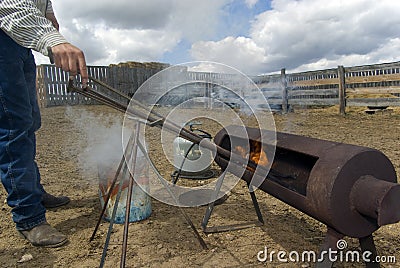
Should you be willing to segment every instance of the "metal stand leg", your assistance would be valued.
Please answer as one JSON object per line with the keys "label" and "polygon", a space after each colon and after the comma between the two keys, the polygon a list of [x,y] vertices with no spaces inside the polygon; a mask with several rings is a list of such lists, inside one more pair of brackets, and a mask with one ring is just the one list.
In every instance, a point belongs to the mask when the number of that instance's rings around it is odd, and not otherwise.
{"label": "metal stand leg", "polygon": [[[209,227],[207,226],[212,213],[215,206],[215,201],[209,204],[207,208],[201,225],[204,233],[215,233],[229,231],[238,230],[252,227],[263,226],[264,222],[258,203],[256,196],[251,185],[248,184],[249,190],[250,195],[259,221],[255,221],[230,225],[213,226]],[[227,172],[224,172],[218,180],[217,182],[212,200],[216,199],[221,188],[224,179]]]}
{"label": "metal stand leg", "polygon": [[250,184],[248,184],[248,186],[250,194],[253,204],[254,207],[258,218],[259,224],[259,225],[263,225],[264,223],[264,222],[260,208],[252,185]]}
{"label": "metal stand leg", "polygon": [[376,260],[377,255],[377,251],[375,246],[372,234],[368,236],[363,238],[360,238],[359,241],[362,253],[367,251],[371,252],[371,255],[367,257],[371,260],[370,262],[366,262],[366,267],[369,268],[378,268],[380,267],[380,263],[378,262],[374,262],[374,260]]}
{"label": "metal stand leg", "polygon": [[[111,186],[108,192],[107,197],[98,222],[90,240],[93,239],[103,217],[105,213],[105,210],[111,194],[115,187],[116,182],[122,170],[122,180],[120,183],[115,203],[112,214],[104,248],[99,268],[104,267],[105,260],[113,226],[118,205],[122,190],[123,180],[128,169],[127,162],[132,157],[131,167],[134,174],[136,166],[136,161],[138,150],[142,151],[146,159],[155,171],[155,168],[146,152],[145,148],[140,142],[139,137],[141,121],[137,121],[136,130],[131,136],[128,142],[128,144],[125,150],[126,158],[123,156],[119,165]],[[129,178],[128,195],[126,202],[126,213],[123,236],[123,241],[121,258],[120,267],[125,267],[127,248],[130,210],[132,197],[132,192],[134,184],[134,175],[130,174]],[[200,243],[203,249],[207,249],[207,246],[205,242],[201,237],[190,218],[180,206],[178,208],[192,229]],[[168,187],[167,183],[163,179],[156,171],[158,177],[165,187],[168,189],[170,194],[178,204],[176,197]],[[130,150],[131,146],[133,150]]]}
{"label": "metal stand leg", "polygon": [[[338,241],[344,237],[344,235],[337,232],[331,228],[328,227],[328,230],[325,239],[324,243],[320,246],[320,253],[318,259],[323,261],[318,262],[316,266],[318,268],[328,268],[332,267],[333,263],[328,254],[329,250],[334,251],[338,251]],[[376,259],[377,253],[376,248],[374,243],[373,236],[369,234],[369,236],[359,239],[359,241],[362,253],[366,251],[371,252],[371,255],[367,257],[372,261],[370,262],[366,262],[365,264],[367,268],[379,268],[380,264],[376,262],[372,262]]]}
{"label": "metal stand leg", "polygon": [[[125,160],[125,154],[122,157],[121,161],[107,195],[106,201],[105,202],[98,222],[94,231],[92,235],[91,240],[93,239],[103,217],[109,200],[111,196],[111,194],[115,187],[115,184],[122,170],[121,180],[119,185],[117,194],[111,217],[110,218],[110,222],[106,238],[99,267],[102,268],[104,265],[107,253],[109,243],[111,236],[112,231],[118,205],[122,191],[122,187],[124,183],[124,179],[128,170],[127,164]],[[133,142],[136,143],[133,133],[130,137],[124,153],[127,153],[127,158],[130,158],[132,154],[130,148]]]}
{"label": "metal stand leg", "polygon": [[141,122],[137,121],[136,125],[136,129],[133,149],[132,156],[132,170],[131,170],[129,178],[128,195],[126,202],[125,225],[124,223],[123,241],[121,258],[120,267],[125,267],[128,237],[129,221],[131,204],[133,187],[135,182],[134,181],[134,177],[133,172],[135,175],[136,169],[136,163],[138,150],[139,136]]}
{"label": "metal stand leg", "polygon": [[[108,192],[106,196],[106,200],[104,201],[104,205],[102,209],[101,213],[99,217],[94,230],[89,240],[91,242],[94,238],[102,220],[104,216],[105,212],[106,209],[111,196],[111,194],[115,187],[116,182],[122,170],[122,173],[125,174],[127,167],[125,164],[125,153],[129,152],[128,153],[129,158],[130,157],[129,150],[132,145],[133,139],[133,135],[131,135],[120,162],[115,174],[112,182],[109,188]],[[121,177],[124,178],[124,176]]]}
{"label": "metal stand leg", "polygon": [[[132,157],[132,170],[134,174],[137,156],[138,149],[140,128],[141,123],[142,122],[138,121],[136,127],[136,131],[131,135],[125,150],[124,154],[118,167],[112,183],[108,192],[106,200],[100,216],[95,229],[90,240],[93,239],[103,217],[112,192],[114,190],[116,182],[122,170],[122,177],[119,186],[112,214],[110,218],[110,224],[108,230],[100,264],[100,268],[104,266],[106,256],[116,214],[122,190],[122,187],[124,183],[124,179],[128,170],[128,165],[127,161]],[[124,223],[123,241],[121,258],[120,267],[125,267],[127,246],[128,236],[129,220],[133,186],[134,184],[134,178],[132,174],[130,174],[129,179],[128,192],[128,196],[126,202],[125,225]]]}
{"label": "metal stand leg", "polygon": [[142,145],[139,140],[138,144],[139,148],[143,153],[146,159],[151,166],[159,180],[167,190],[169,194],[173,199],[178,207],[179,210],[184,217],[187,223],[188,223],[199,242],[203,249],[208,249],[207,245],[203,239],[200,235],[190,218],[184,210],[179,205],[177,198],[173,192],[172,192],[167,183],[162,176],[158,173],[156,168],[151,160],[147,154],[143,145]]}
{"label": "metal stand leg", "polygon": [[110,217],[110,221],[108,230],[105,243],[104,246],[100,263],[99,267],[101,268],[104,266],[105,260],[107,253],[109,243],[111,236],[112,231],[118,205],[122,191],[123,182],[123,178],[125,178],[127,167],[125,163],[123,174],[122,172],[122,179],[120,183],[115,201],[114,208],[113,206],[112,216]]}
{"label": "metal stand leg", "polygon": [[[207,225],[210,218],[213,210],[215,206],[215,201],[212,201],[208,206],[205,213],[202,224],[201,225],[204,232],[207,232],[208,228]],[[215,188],[215,190],[211,198],[211,200],[217,200],[216,199],[220,190],[222,186],[222,184],[226,174],[226,172],[224,172],[220,177],[217,182]]]}
{"label": "metal stand leg", "polygon": [[323,243],[320,247],[320,250],[318,258],[319,262],[317,262],[316,267],[317,268],[328,268],[332,267],[333,263],[328,254],[329,250],[334,251],[338,250],[337,245],[338,241],[344,237],[344,235],[337,232],[331,228],[328,227],[324,242]]}

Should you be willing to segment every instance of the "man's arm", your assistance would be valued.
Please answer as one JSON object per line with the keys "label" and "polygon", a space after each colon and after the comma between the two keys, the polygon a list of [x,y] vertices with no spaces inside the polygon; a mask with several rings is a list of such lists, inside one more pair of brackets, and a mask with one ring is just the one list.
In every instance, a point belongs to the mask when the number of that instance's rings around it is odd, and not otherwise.
{"label": "man's arm", "polygon": [[59,25],[54,13],[52,6],[52,2],[49,0],[48,3],[46,13],[46,18],[51,21],[53,26],[59,31]]}
{"label": "man's arm", "polygon": [[55,29],[50,21],[45,18],[45,17],[36,6],[33,1],[13,0],[0,0],[0,28],[10,36],[17,43],[24,47],[33,49],[47,56],[47,47],[52,47],[63,43],[67,43],[67,40]]}
{"label": "man's arm", "polygon": [[33,49],[48,57],[48,52],[47,48],[51,46],[56,66],[62,68],[63,70],[71,73],[71,75],[76,75],[79,71],[82,77],[83,84],[85,87],[88,79],[85,58],[83,52],[76,47],[68,43],[66,39],[59,33],[50,20],[46,19],[44,14],[37,8],[33,1],[15,0],[0,0],[0,29],[6,33],[17,43],[24,47]]}

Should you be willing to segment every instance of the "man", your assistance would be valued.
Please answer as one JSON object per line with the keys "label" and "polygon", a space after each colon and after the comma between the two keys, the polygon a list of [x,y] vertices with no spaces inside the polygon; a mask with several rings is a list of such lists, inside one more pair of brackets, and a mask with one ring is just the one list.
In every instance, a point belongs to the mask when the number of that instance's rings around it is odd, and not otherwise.
{"label": "man", "polygon": [[50,47],[56,65],[72,75],[81,74],[83,84],[85,88],[88,78],[84,54],[81,50],[70,44],[66,40],[58,31],[58,23],[54,15],[50,0],[0,0],[0,172],[2,183],[8,193],[7,202],[12,209],[13,220],[19,233],[35,246],[56,247],[63,245],[68,241],[67,237],[48,224],[45,216],[46,208],[62,206],[69,202],[69,198],[64,196],[56,197],[45,192],[40,182],[40,175],[35,160],[36,147],[35,132],[40,128],[41,122],[39,109],[36,94],[36,67],[31,49],[38,51],[47,56]]}

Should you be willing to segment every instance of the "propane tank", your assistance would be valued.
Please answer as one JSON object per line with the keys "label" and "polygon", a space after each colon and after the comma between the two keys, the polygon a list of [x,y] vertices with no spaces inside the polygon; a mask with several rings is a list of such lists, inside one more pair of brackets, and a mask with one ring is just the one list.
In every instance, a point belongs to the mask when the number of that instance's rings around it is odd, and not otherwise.
{"label": "propane tank", "polygon": [[[175,138],[173,143],[174,153],[174,166],[176,171],[182,170],[179,172],[183,176],[193,176],[202,174],[210,170],[211,164],[213,160],[212,152],[208,149],[202,148],[201,149],[199,145],[181,137]],[[187,124],[190,128],[190,130],[198,134],[203,137],[212,140],[211,134],[193,127],[196,125],[201,125],[201,122],[192,122]]]}

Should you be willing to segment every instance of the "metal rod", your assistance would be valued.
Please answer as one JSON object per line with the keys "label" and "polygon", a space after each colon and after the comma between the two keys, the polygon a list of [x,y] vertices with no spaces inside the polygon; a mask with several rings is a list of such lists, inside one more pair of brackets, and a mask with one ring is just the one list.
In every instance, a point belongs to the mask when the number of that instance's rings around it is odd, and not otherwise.
{"label": "metal rod", "polygon": [[67,91],[68,93],[72,92],[76,92],[86,97],[91,98],[109,106],[115,109],[117,109],[124,112],[126,109],[127,105],[119,102],[95,90],[89,86],[88,85],[85,89],[76,87],[74,84],[75,80],[73,80],[75,79],[70,77],[69,82],[68,80]]}
{"label": "metal rod", "polygon": [[195,145],[193,142],[191,146],[190,146],[185,154],[185,155],[182,160],[181,164],[176,175],[176,176],[173,177],[172,184],[176,184],[182,172],[185,161],[187,159],[188,155]]}
{"label": "metal rod", "polygon": [[215,206],[215,201],[217,198],[223,183],[226,173],[226,171],[224,171],[218,179],[213,193],[211,198],[212,202],[208,204],[204,217],[203,216],[202,227],[202,228],[204,232],[207,228],[208,223],[212,213]]}
{"label": "metal rod", "polygon": [[370,261],[365,263],[367,268],[379,268],[381,263],[373,261],[377,259],[377,250],[375,246],[374,240],[372,234],[368,236],[363,238],[359,238],[359,241],[362,253],[366,252],[367,250],[370,254],[369,257]]}
{"label": "metal rod", "polygon": [[118,90],[117,90],[103,82],[91,76],[88,76],[89,79],[98,84],[108,89],[113,92],[122,97],[128,101],[132,100],[131,99],[130,97],[124,94]]}
{"label": "metal rod", "polygon": [[[94,82],[106,88],[120,96],[143,109],[152,114],[155,116],[159,117],[171,124],[175,126],[175,127],[179,127],[180,126],[175,123],[167,119],[162,115],[144,105],[140,102],[124,94],[118,90],[99,80],[93,77],[89,76],[89,80],[90,79]],[[183,128],[182,127],[182,131],[187,132],[187,129]]]}
{"label": "metal rod", "polygon": [[125,221],[124,225],[123,238],[122,253],[120,265],[121,268],[125,267],[126,257],[127,247],[128,237],[129,221],[131,204],[132,196],[132,192],[134,184],[134,175],[136,175],[136,164],[138,149],[140,126],[141,123],[138,120],[136,123],[136,129],[134,142],[133,146],[131,170],[129,178],[128,192],[128,196],[126,202],[126,206]]}
{"label": "metal rod", "polygon": [[111,196],[111,194],[114,189],[115,185],[125,161],[125,153],[127,153],[127,151],[130,158],[130,156],[131,151],[127,149],[131,147],[133,139],[133,135],[130,136],[130,137],[127,145],[124,152],[125,152],[122,157],[115,174],[106,196],[106,200],[104,201],[104,205],[93,232],[92,235],[89,240],[91,242],[94,238],[102,220],[109,201]]}
{"label": "metal rod", "polygon": [[[85,89],[81,89],[74,86],[73,81],[74,80],[70,80],[68,86],[68,91],[75,91],[81,94],[99,101],[111,107],[119,110],[125,113],[128,108],[128,106],[122,104],[110,99],[106,96],[105,96],[100,93],[95,91],[91,88],[89,86]],[[180,131],[184,132],[188,134],[196,136],[197,139],[201,141],[202,137],[195,133],[186,129],[187,128],[182,128],[174,122],[167,119],[162,115],[147,107],[141,103],[132,98],[129,102],[133,103],[148,112],[154,116],[159,117],[159,119],[155,119],[154,117],[148,116],[148,120],[152,121],[152,122],[156,121],[160,121],[167,122],[179,130],[178,132],[174,131],[174,132],[179,134]],[[129,100],[129,97],[108,85],[92,77],[89,77],[91,80],[128,100]],[[146,115],[142,114],[143,116],[142,118],[146,117]]]}
{"label": "metal rod", "polygon": [[[204,233],[216,233],[243,229],[247,228],[260,226],[264,224],[264,222],[254,190],[252,189],[252,185],[248,184],[249,190],[250,195],[259,221],[254,221],[248,222],[229,225],[214,226],[210,227],[207,226],[215,205],[215,201],[211,202],[207,208],[201,224]],[[212,200],[216,200],[217,196],[220,191],[224,178],[226,174],[226,170],[222,175],[221,175],[216,184],[215,189],[212,195]]]}
{"label": "metal rod", "polygon": [[324,252],[328,252],[329,249],[333,250],[337,250],[337,242],[345,236],[328,226],[327,227],[327,231],[325,236],[324,241],[320,246],[318,257],[319,262],[316,263],[316,268],[331,268],[334,262],[334,260],[333,260],[327,256]]}
{"label": "metal rod", "polygon": [[255,192],[253,189],[253,186],[249,183],[247,183],[249,190],[249,191],[253,204],[255,210],[258,218],[258,221],[262,224],[264,224],[264,222],[262,214],[256,197]]}
{"label": "metal rod", "polygon": [[146,159],[155,173],[160,182],[161,182],[176,204],[177,205],[180,212],[184,217],[187,223],[188,223],[195,235],[203,249],[208,249],[207,245],[195,227],[189,216],[187,214],[179,205],[179,203],[176,197],[169,187],[167,183],[161,175],[157,170],[147,153],[144,147],[139,140],[138,144],[139,148],[143,153]]}
{"label": "metal rod", "polygon": [[[105,96],[100,93],[93,90],[89,88],[85,90],[74,87],[70,80],[69,89],[71,91],[75,91],[87,97],[89,97],[99,101],[108,106],[127,113],[132,116],[138,117],[154,123],[160,120],[155,118],[151,116],[147,116],[143,113],[139,111],[130,109],[122,104]],[[201,237],[190,218],[182,208],[178,207],[181,213],[184,217],[186,221],[190,226],[195,234],[201,245],[204,250],[208,248],[205,242]],[[196,141],[201,141],[202,137],[201,137],[196,134],[191,132],[192,131],[187,131],[187,135],[183,134],[184,137],[190,135],[190,139],[197,138]],[[180,133],[180,128],[176,125],[170,124],[174,126],[168,128],[173,130],[176,133]],[[173,194],[168,187],[168,185],[165,185],[171,195],[178,206],[178,202]],[[103,252],[104,258],[106,250],[104,250]],[[150,164],[152,164],[151,160],[148,158]],[[165,118],[161,118],[161,120],[165,121]],[[160,127],[160,124],[156,124],[156,126]],[[145,148],[141,148],[142,152]],[[164,183],[163,179],[159,179]]]}
{"label": "metal rod", "polygon": [[114,205],[112,215],[110,219],[110,223],[107,234],[105,244],[103,250],[99,268],[100,267],[101,268],[104,266],[105,260],[107,253],[109,243],[111,236],[112,231],[118,205],[122,190],[125,175],[128,168],[126,162],[124,162],[124,167],[122,175],[122,179],[121,179]]}
{"label": "metal rod", "polygon": [[218,154],[230,159],[230,161],[234,162],[243,166],[244,167],[248,167],[256,171],[257,169],[261,171],[265,172],[265,176],[270,172],[272,176],[274,172],[272,169],[268,170],[262,166],[258,166],[255,162],[249,159],[245,159],[240,155],[236,153],[230,151],[217,145],[208,139],[200,136],[192,131],[180,127],[175,124],[168,121],[163,117],[159,118],[155,118],[154,116],[146,114],[138,109],[134,109],[109,98],[109,97],[104,95],[89,88],[85,90],[75,87],[73,85],[69,88],[72,90],[94,99],[98,99],[105,104],[118,110],[122,111],[131,116],[140,118],[149,121],[153,123],[157,121],[162,120],[164,124],[156,124],[157,128],[163,126],[167,130],[173,133],[194,143],[199,144],[205,148],[211,151],[216,150]]}
{"label": "metal rod", "polygon": [[[126,105],[114,100],[109,97],[102,94],[94,90],[88,86],[85,90],[74,86],[73,84],[73,80],[70,80],[68,86],[68,90],[77,92],[87,97],[92,98],[107,105],[120,111],[128,113],[129,115],[137,117],[153,122],[159,121],[160,119],[164,122],[169,123],[168,129],[178,134],[181,132],[187,133],[191,137],[183,135],[185,137],[189,139],[195,139],[196,143],[199,143],[203,138],[197,134],[184,128],[180,128],[177,124],[172,122],[161,115],[153,111],[151,111],[144,105],[134,100],[135,104],[149,112],[154,115],[148,115],[136,109],[132,109]],[[111,88],[113,92],[117,91],[108,86],[107,89]],[[156,119],[154,116],[160,117]]]}

